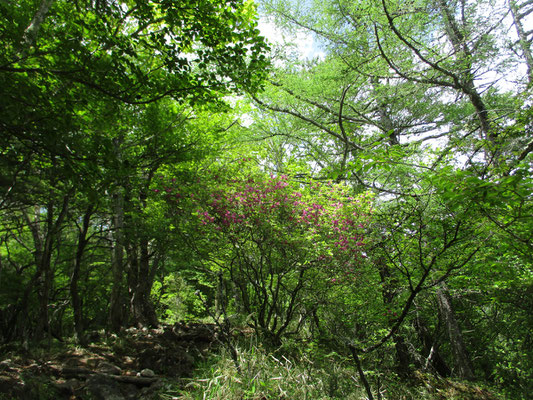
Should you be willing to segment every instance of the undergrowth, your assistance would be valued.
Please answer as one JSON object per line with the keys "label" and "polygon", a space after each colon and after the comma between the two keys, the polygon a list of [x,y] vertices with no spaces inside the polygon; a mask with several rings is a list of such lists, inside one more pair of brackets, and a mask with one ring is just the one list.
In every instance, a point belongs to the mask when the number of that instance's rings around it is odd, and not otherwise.
{"label": "undergrowth", "polygon": [[[240,373],[230,355],[224,348],[218,353],[212,355],[197,367],[193,378],[182,381],[180,385],[168,385],[160,395],[162,400],[333,400],[361,400],[368,398],[358,378],[357,372],[350,359],[333,352],[325,353],[316,350],[312,353],[301,353],[297,355],[285,356],[279,352],[269,353],[259,345],[250,344],[238,348]],[[381,374],[368,370],[367,376],[371,382],[375,400],[505,400],[475,385],[436,378],[429,375],[418,373],[410,380],[402,380],[393,373]]]}
{"label": "undergrowth", "polygon": [[225,400],[294,399],[361,399],[362,390],[355,377],[355,370],[346,365],[340,360],[327,364],[328,360],[324,360],[324,365],[304,355],[297,362],[282,355],[269,354],[260,347],[253,346],[246,349],[239,349],[240,375],[229,354],[224,350],[207,360],[197,368],[196,377],[185,382],[181,390],[169,390],[164,399],[194,400],[201,399]]}

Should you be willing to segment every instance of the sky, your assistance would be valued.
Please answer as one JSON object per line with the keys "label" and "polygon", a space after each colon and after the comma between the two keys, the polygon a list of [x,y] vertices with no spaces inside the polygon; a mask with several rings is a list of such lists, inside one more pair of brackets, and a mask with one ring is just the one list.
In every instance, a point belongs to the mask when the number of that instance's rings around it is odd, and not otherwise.
{"label": "sky", "polygon": [[299,58],[302,60],[308,60],[316,58],[325,58],[325,52],[319,48],[318,44],[310,34],[301,30],[297,32],[296,37],[288,38],[275,24],[274,22],[265,17],[261,17],[258,26],[263,36],[265,36],[270,43],[277,45],[282,45],[293,44],[298,52]]}

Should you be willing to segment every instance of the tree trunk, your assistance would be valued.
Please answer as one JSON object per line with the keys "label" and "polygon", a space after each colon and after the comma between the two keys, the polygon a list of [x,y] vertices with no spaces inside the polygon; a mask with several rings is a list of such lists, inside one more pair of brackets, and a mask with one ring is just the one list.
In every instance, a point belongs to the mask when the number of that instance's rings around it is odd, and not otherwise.
{"label": "tree trunk", "polygon": [[446,326],[451,347],[454,365],[455,375],[462,379],[471,380],[475,377],[471,361],[464,342],[462,332],[456,319],[449,291],[446,285],[442,283],[436,292],[440,311],[444,319]]}
{"label": "tree trunk", "polygon": [[[124,248],[123,234],[124,224],[124,191],[120,182],[117,182],[117,186],[113,198],[113,216],[114,242],[112,258],[112,287],[110,299],[109,321],[112,332],[118,332],[122,326],[124,317],[123,301],[122,296],[123,285],[122,284],[124,268],[124,262],[123,258]],[[121,147],[123,138],[115,138],[113,141],[115,156],[119,164],[122,164],[122,151]]]}
{"label": "tree trunk", "polygon": [[34,257],[36,268],[35,281],[38,285],[39,313],[36,324],[34,339],[37,340],[43,339],[46,335],[50,343],[51,339],[49,309],[50,292],[53,284],[53,273],[51,266],[52,253],[55,241],[68,209],[70,194],[65,194],[60,212],[56,220],[54,214],[56,206],[52,198],[48,203],[46,209],[46,220],[41,222],[41,206],[35,206],[33,220],[29,216],[26,212],[22,213],[32,234],[35,250]]}
{"label": "tree trunk", "polygon": [[533,57],[531,49],[531,44],[527,34],[523,26],[520,16],[520,11],[519,7],[514,0],[510,0],[509,5],[514,25],[518,35],[519,40],[519,44],[526,62],[528,74],[528,85],[530,88],[533,84]]}
{"label": "tree trunk", "polygon": [[39,7],[37,11],[34,15],[31,22],[28,27],[24,30],[24,34],[22,40],[22,48],[20,52],[23,58],[29,49],[33,46],[36,40],[37,35],[49,9],[55,0],[42,0]]}
{"label": "tree trunk", "polygon": [[438,0],[438,4],[442,14],[445,24],[446,32],[449,39],[453,46],[459,62],[464,64],[458,76],[457,80],[461,91],[469,97],[471,103],[474,107],[480,124],[481,133],[483,138],[494,142],[495,138],[495,134],[491,128],[488,110],[480,94],[475,86],[472,64],[472,53],[465,40],[465,38],[458,25],[453,12],[450,8],[446,0]]}
{"label": "tree trunk", "polygon": [[[383,258],[378,258],[377,263],[378,269],[381,281],[382,295],[384,305],[389,309],[393,304],[394,299],[396,295],[395,287],[396,285],[389,268]],[[396,363],[397,361],[396,369],[399,376],[409,376],[411,373],[410,363],[411,359],[408,348],[402,335],[395,333],[392,337],[395,345],[396,355]],[[388,321],[389,327],[392,327],[396,321],[396,317],[388,311]]]}
{"label": "tree trunk", "polygon": [[367,398],[368,400],[372,400],[374,399],[370,385],[362,368],[361,362],[357,353],[357,348],[356,350],[354,346],[349,346],[349,348],[352,354],[352,356],[356,364],[356,366],[359,376],[364,387],[368,397]]}
{"label": "tree trunk", "polygon": [[449,377],[451,373],[450,369],[440,353],[437,338],[437,332],[432,335],[424,320],[419,317],[417,317],[414,322],[414,326],[423,348],[423,355],[426,359],[422,368],[425,370],[433,370],[441,376],[444,377]]}
{"label": "tree trunk", "polygon": [[[150,260],[154,257],[154,253],[150,253],[150,239],[141,228],[138,231],[139,239],[130,241],[127,248],[129,264],[128,273],[128,281],[130,300],[130,310],[134,325],[140,326],[158,326],[158,320],[150,297],[154,279],[158,265],[158,259],[156,256],[151,266]],[[141,189],[139,193],[140,208],[135,211],[142,215],[147,206],[147,200],[146,189]],[[148,187],[152,177],[152,172],[146,175],[146,188]]]}
{"label": "tree trunk", "polygon": [[77,341],[82,344],[85,344],[82,307],[82,303],[78,288],[78,284],[80,276],[81,266],[83,256],[85,248],[88,242],[87,235],[89,228],[90,220],[93,209],[93,205],[89,205],[85,213],[83,220],[83,224],[79,232],[76,254],[74,260],[72,273],[69,286],[74,319],[74,327]]}
{"label": "tree trunk", "polygon": [[130,301],[130,311],[133,324],[139,327],[146,326],[158,326],[158,320],[152,303],[150,297],[156,270],[158,266],[157,258],[150,269],[150,256],[148,250],[148,241],[144,239],[140,239],[138,248],[133,244],[128,245],[128,282]]}
{"label": "tree trunk", "polygon": [[377,77],[372,77],[371,80],[373,91],[376,95],[377,111],[378,111],[380,128],[388,137],[389,145],[392,146],[399,144],[399,131],[393,121],[387,108],[388,98],[383,98],[378,94],[379,80]]}

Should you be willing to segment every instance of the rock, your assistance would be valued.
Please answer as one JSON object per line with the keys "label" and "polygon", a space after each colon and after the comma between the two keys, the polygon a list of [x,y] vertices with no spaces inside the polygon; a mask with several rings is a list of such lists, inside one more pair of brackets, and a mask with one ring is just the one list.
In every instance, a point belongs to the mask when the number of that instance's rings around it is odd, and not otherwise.
{"label": "rock", "polygon": [[138,398],[136,398],[136,400],[149,399],[154,399],[159,398],[159,397],[155,395],[159,390],[163,389],[164,385],[161,381],[158,381],[148,387],[145,387],[140,390]]}
{"label": "rock", "polygon": [[144,369],[140,371],[140,376],[150,378],[154,377],[155,375],[154,371],[153,371],[150,369]]}
{"label": "rock", "polygon": [[121,385],[122,387],[122,392],[126,400],[139,400],[140,398],[140,392],[137,387],[133,384],[124,384],[126,385]]}
{"label": "rock", "polygon": [[125,400],[124,396],[120,390],[119,383],[112,379],[104,376],[97,375],[93,375],[87,379],[86,385],[86,389],[91,399],[100,400]]}
{"label": "rock", "polygon": [[78,379],[73,378],[66,381],[62,380],[57,380],[59,381],[52,382],[52,386],[53,386],[61,393],[73,395],[75,392],[81,385],[80,381],[76,380]]}
{"label": "rock", "polygon": [[100,363],[98,369],[100,372],[112,375],[120,375],[122,372],[121,368],[108,362],[104,362],[106,361]]}
{"label": "rock", "polygon": [[10,371],[12,370],[11,365],[12,367],[12,363],[11,359],[6,359],[0,362],[0,371]]}
{"label": "rock", "polygon": [[66,378],[81,378],[85,379],[88,376],[94,374],[94,373],[95,372],[90,369],[82,367],[75,367],[73,368],[65,367],[60,370],[60,375]]}

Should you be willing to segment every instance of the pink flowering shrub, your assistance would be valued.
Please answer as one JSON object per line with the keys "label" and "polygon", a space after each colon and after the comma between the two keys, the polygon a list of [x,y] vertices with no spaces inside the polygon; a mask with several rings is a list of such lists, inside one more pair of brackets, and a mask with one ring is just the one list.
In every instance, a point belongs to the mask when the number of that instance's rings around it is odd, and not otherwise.
{"label": "pink flowering shrub", "polygon": [[261,236],[263,243],[273,246],[282,246],[294,250],[300,246],[306,253],[307,262],[337,265],[341,260],[343,265],[349,264],[355,267],[360,259],[364,258],[365,228],[370,218],[370,196],[366,194],[357,197],[349,196],[349,187],[327,183],[313,183],[309,184],[291,183],[287,175],[241,179],[230,179],[211,192],[197,211],[200,223],[205,229],[218,231],[225,238],[234,241],[241,241],[246,238]]}
{"label": "pink flowering shrub", "polygon": [[[243,169],[224,176],[214,174],[204,185],[199,183],[196,192],[186,197],[197,221],[195,225],[207,256],[217,267],[223,270],[226,278],[232,285],[232,296],[238,303],[235,307],[244,309],[256,331],[276,341],[290,329],[297,315],[300,320],[305,319],[311,311],[306,303],[306,293],[321,290],[333,285],[347,284],[357,279],[359,266],[365,257],[365,230],[371,215],[371,196],[367,194],[352,196],[349,187],[329,182],[295,182],[285,175],[271,176],[251,172]],[[169,182],[164,188],[158,190],[179,208],[183,197]]]}

